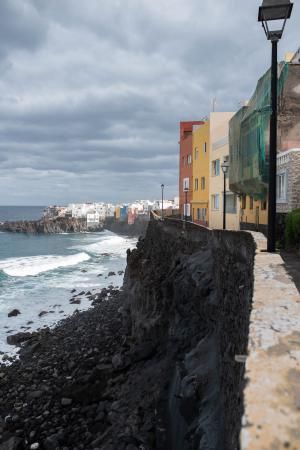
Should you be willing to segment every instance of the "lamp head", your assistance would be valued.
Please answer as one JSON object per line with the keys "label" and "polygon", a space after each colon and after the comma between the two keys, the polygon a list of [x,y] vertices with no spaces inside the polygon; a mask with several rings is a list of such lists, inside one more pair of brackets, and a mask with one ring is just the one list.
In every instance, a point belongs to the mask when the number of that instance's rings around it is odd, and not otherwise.
{"label": "lamp head", "polygon": [[[274,41],[278,41],[282,36],[285,26],[286,20],[290,18],[293,7],[293,3],[290,2],[290,0],[263,0],[262,4],[259,8],[258,21],[261,22],[268,40]],[[273,25],[269,23],[272,22],[275,21],[273,28],[276,29],[269,29]]]}
{"label": "lamp head", "polygon": [[226,161],[224,161],[221,165],[222,170],[225,175],[228,173],[229,169],[229,163],[226,159]]}

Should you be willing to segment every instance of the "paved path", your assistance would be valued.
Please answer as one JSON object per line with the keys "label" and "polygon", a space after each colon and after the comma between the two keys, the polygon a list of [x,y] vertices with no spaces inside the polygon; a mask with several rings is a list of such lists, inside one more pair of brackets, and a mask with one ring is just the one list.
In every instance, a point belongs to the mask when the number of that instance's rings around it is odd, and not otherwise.
{"label": "paved path", "polygon": [[[253,308],[251,313],[248,352],[246,363],[246,374],[247,384],[244,394],[245,410],[241,435],[241,450],[248,450],[296,450],[300,449],[300,295],[288,271],[295,272],[295,260],[284,263],[280,255],[266,252],[264,238],[257,233],[254,237],[258,247],[255,258]],[[299,273],[295,276],[299,281]]]}

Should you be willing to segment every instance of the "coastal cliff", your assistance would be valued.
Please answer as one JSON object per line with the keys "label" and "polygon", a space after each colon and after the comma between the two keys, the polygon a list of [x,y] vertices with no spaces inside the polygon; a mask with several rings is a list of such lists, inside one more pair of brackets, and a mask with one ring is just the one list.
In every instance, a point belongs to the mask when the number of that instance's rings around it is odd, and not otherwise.
{"label": "coastal cliff", "polygon": [[0,231],[19,233],[40,234],[67,233],[91,231],[103,231],[103,227],[101,223],[97,227],[91,228],[87,228],[86,219],[66,218],[62,217],[60,218],[51,219],[43,218],[39,220],[31,221],[20,221],[8,222],[0,223]]}
{"label": "coastal cliff", "polygon": [[139,242],[136,250],[128,253],[128,262],[124,285],[127,301],[124,313],[133,336],[140,342],[147,342],[153,348],[163,348],[168,362],[168,383],[164,385],[160,393],[158,420],[166,430],[156,448],[177,450],[190,449],[220,449],[232,450],[237,448],[243,410],[244,367],[243,359],[247,352],[248,330],[253,288],[253,268],[255,245],[250,234],[241,232],[213,231],[188,223],[185,231],[182,227],[182,222],[167,219],[163,222],[150,221],[145,239]]}
{"label": "coastal cliff", "polygon": [[[213,231],[188,223],[184,230],[181,220],[150,221],[145,237],[140,239],[135,250],[128,251],[127,266],[122,290],[105,290],[94,296],[94,308],[74,315],[52,330],[47,329],[32,335],[22,346],[19,360],[9,367],[0,367],[1,402],[0,407],[0,450],[41,448],[47,450],[63,448],[122,450],[237,450],[243,410],[243,392],[245,381],[244,359],[247,349],[248,332],[253,286],[253,266],[255,245],[251,235],[243,232]],[[12,442],[16,447],[8,447]]]}

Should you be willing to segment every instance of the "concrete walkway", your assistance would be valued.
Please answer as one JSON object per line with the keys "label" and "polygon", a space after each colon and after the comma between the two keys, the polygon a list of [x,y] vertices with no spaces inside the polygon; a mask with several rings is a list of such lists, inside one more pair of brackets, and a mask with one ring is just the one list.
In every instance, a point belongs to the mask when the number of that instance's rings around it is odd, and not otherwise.
{"label": "concrete walkway", "polygon": [[258,247],[256,254],[254,275],[255,279],[253,305],[251,316],[250,330],[246,368],[247,385],[245,389],[245,411],[241,436],[241,450],[278,450],[282,449],[299,450],[300,446],[300,295],[286,268],[280,255],[265,252],[266,241],[263,235],[259,233],[252,233]]}

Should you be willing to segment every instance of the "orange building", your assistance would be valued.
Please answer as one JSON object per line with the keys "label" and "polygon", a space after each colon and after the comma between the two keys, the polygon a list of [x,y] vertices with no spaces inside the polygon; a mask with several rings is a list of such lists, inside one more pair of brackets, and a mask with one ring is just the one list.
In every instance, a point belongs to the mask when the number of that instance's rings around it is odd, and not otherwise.
{"label": "orange building", "polygon": [[191,204],[192,198],[193,176],[193,126],[199,125],[203,125],[205,123],[202,121],[189,121],[187,122],[180,122],[180,142],[179,140],[180,148],[179,175],[179,205],[182,216],[186,215],[191,218]]}

